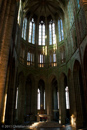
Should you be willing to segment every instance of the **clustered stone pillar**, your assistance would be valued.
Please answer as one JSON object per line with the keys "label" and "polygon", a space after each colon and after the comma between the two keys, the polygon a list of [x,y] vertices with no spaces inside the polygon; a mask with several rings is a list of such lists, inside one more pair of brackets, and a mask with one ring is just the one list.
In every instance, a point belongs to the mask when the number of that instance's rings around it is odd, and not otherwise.
{"label": "clustered stone pillar", "polygon": [[[14,0],[13,1],[9,0],[4,0],[3,4],[5,5],[2,5],[4,9],[3,11],[2,9],[2,13],[1,16],[2,16],[0,20],[0,43],[1,47],[0,48],[0,80],[1,78],[0,85],[0,116],[1,114],[0,118],[0,122],[2,122],[3,114],[4,105],[4,101],[5,95],[4,96],[5,86],[6,74],[7,70],[8,58],[9,54],[9,50],[11,42],[12,31],[14,19],[15,13],[16,1]],[[7,9],[6,7],[7,5]]]}
{"label": "clustered stone pillar", "polygon": [[37,78],[36,77],[35,84],[35,93],[34,98],[35,96],[34,101],[35,108],[34,106],[34,109],[36,118],[37,116],[37,96],[38,84]]}
{"label": "clustered stone pillar", "polygon": [[70,103],[70,113],[71,117],[73,114],[76,118],[76,109],[75,96],[75,92],[73,78],[73,73],[71,71],[70,74],[68,76],[68,81],[69,93],[69,97],[70,101],[69,99]]}
{"label": "clustered stone pillar", "polygon": [[59,82],[59,120],[61,120],[61,124],[65,124],[66,114],[66,110],[65,105],[66,107],[65,102],[65,90],[64,81],[64,77],[62,77],[62,78]]}
{"label": "clustered stone pillar", "polygon": [[14,67],[15,69],[15,65],[14,61],[10,60],[12,61],[12,65],[10,66],[9,64],[8,72],[10,67],[10,73],[8,78],[7,76],[7,80],[8,80],[9,77],[9,80],[10,81],[6,81],[7,95],[7,99],[6,112],[6,117],[5,115],[6,120],[5,123],[8,124],[13,124],[14,118],[14,110],[15,104],[14,106],[15,102],[14,103],[15,99],[15,71]]}
{"label": "clustered stone pillar", "polygon": [[80,90],[81,92],[80,87],[79,76],[79,72],[78,71],[74,71],[73,75],[74,79],[74,82],[75,94],[76,108],[76,124],[78,128],[82,126],[83,126],[83,118],[82,107],[81,103],[82,104],[81,98],[81,94]]}
{"label": "clustered stone pillar", "polygon": [[52,115],[52,99],[51,88],[51,86],[52,88],[51,83],[48,82],[47,97],[48,97],[47,100],[47,109],[48,121],[51,121]]}
{"label": "clustered stone pillar", "polygon": [[[83,65],[83,63],[81,63],[81,67],[82,71],[83,75],[82,73],[83,78],[83,82],[84,90],[84,96],[85,94],[84,98],[85,110],[84,109],[85,113],[85,118],[84,116],[85,120],[86,121],[87,119],[87,90],[86,92],[87,88],[86,77],[85,73],[85,69]],[[86,28],[85,26],[86,30],[86,36],[87,34],[87,0],[80,0],[80,5],[83,9],[85,16],[86,24]],[[85,121],[85,123],[86,126],[86,122]],[[86,63],[85,62],[85,64],[86,64]]]}
{"label": "clustered stone pillar", "polygon": [[18,115],[18,123],[24,123],[24,109],[25,103],[24,105],[25,99],[25,82],[23,77],[21,77],[19,81],[18,92],[18,109],[17,107]]}

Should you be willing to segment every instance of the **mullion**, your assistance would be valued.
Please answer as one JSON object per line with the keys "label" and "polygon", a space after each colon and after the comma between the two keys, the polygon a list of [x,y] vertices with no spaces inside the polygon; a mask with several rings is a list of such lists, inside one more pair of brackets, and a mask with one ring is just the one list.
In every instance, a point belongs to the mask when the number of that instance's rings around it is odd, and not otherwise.
{"label": "mullion", "polygon": [[52,46],[53,44],[53,24],[51,24],[52,36]]}
{"label": "mullion", "polygon": [[43,38],[43,25],[41,25],[41,44],[42,46]]}

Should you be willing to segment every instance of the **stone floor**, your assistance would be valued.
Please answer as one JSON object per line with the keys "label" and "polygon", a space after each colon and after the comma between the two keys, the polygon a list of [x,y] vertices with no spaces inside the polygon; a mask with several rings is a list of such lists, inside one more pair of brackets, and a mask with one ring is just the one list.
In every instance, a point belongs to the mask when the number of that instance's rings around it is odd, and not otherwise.
{"label": "stone floor", "polygon": [[59,124],[56,122],[37,122],[35,123],[31,124],[33,125],[25,125],[27,126],[23,125],[14,125],[12,129],[10,125],[6,126],[8,125],[2,126],[2,129],[0,129],[1,130],[72,130],[72,127],[69,125],[65,125],[67,126]]}
{"label": "stone floor", "polygon": [[[65,126],[64,124],[63,126],[59,124],[56,122],[38,122],[33,124],[29,127],[29,130],[72,130],[72,127],[69,125]],[[28,128],[26,128],[27,130],[28,130]]]}

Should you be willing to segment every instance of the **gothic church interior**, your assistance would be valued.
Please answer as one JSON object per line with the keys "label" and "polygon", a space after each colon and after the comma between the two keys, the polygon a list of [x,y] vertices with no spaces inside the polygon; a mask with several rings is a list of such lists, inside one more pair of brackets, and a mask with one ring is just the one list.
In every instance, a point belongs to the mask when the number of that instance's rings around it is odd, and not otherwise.
{"label": "gothic church interior", "polygon": [[63,125],[69,122],[73,129],[73,130],[81,128],[87,127],[87,0],[0,0],[0,124],[9,124],[7,125],[18,124],[31,123],[42,121],[53,121],[59,124]]}

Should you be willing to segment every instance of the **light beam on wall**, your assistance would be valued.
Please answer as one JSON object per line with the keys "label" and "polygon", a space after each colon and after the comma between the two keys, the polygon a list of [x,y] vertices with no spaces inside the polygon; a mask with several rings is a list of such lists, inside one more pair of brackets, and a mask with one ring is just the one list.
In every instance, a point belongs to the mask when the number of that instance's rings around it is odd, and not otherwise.
{"label": "light beam on wall", "polygon": [[43,56],[44,54],[47,55],[47,46],[43,46],[42,50],[43,52]]}
{"label": "light beam on wall", "polygon": [[55,36],[55,44],[53,44],[53,49],[54,51],[57,50],[57,46],[56,37],[56,33]]}
{"label": "light beam on wall", "polygon": [[72,113],[71,119],[71,123],[72,127],[76,127],[76,119],[74,115]]}
{"label": "light beam on wall", "polygon": [[7,93],[5,94],[4,105],[3,116],[2,123],[6,122],[5,121],[5,117],[6,107],[7,97]]}

